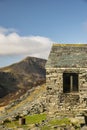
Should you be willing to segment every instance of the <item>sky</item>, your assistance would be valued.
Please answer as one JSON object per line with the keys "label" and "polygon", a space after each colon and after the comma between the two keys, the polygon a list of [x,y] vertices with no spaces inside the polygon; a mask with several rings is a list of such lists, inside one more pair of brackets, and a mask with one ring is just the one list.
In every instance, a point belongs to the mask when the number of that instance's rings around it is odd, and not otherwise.
{"label": "sky", "polygon": [[32,56],[47,59],[48,57],[53,43],[62,43],[60,44],[66,43],[70,44],[71,43],[78,43],[87,44],[87,0],[0,0],[0,67],[3,67],[19,61],[28,56]]}

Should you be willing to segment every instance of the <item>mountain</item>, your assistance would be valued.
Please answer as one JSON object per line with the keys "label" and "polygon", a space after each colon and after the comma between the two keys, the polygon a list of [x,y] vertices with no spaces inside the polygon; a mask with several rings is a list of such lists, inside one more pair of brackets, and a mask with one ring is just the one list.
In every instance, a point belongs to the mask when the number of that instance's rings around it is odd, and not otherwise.
{"label": "mountain", "polygon": [[28,57],[23,60],[19,62],[3,68],[0,68],[0,106],[6,105],[11,99],[11,101],[15,99],[16,99],[26,92],[27,90],[32,89],[32,88],[42,84],[45,83],[45,74],[46,74],[45,70],[45,66],[46,60],[38,58],[32,57]]}

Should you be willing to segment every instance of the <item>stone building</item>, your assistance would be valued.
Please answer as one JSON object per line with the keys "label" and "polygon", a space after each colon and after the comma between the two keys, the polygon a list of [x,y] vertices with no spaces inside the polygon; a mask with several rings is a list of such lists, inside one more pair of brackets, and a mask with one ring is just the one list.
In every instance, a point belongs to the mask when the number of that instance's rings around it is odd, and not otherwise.
{"label": "stone building", "polygon": [[87,44],[54,44],[52,47],[48,60],[46,64],[46,80],[47,98],[47,110],[52,113],[53,111],[53,113],[61,111],[76,111],[86,110],[87,108]]}

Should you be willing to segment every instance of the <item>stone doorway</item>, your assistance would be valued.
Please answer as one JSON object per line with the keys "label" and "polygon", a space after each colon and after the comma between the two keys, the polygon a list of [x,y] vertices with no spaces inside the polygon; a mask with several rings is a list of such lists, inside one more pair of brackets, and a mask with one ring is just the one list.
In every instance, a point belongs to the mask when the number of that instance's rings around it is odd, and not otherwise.
{"label": "stone doorway", "polygon": [[63,92],[66,93],[74,92],[78,92],[78,74],[76,73],[63,73]]}

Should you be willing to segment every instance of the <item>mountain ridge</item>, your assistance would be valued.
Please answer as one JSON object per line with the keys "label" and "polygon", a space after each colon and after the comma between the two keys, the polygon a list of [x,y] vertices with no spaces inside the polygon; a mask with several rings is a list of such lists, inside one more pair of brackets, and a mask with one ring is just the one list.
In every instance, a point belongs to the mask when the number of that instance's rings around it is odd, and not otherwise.
{"label": "mountain ridge", "polygon": [[[6,102],[8,103],[11,100],[9,99],[13,100],[19,97],[27,91],[28,90],[33,88],[31,87],[35,87],[44,83],[45,83],[45,75],[46,73],[45,68],[46,60],[44,59],[33,57],[26,57],[26,58],[19,62],[6,67],[0,68],[0,106],[6,105]],[[5,103],[6,98],[8,98],[8,102],[7,100]]]}

